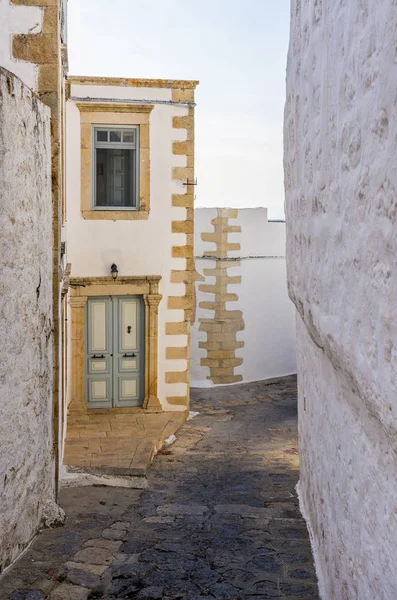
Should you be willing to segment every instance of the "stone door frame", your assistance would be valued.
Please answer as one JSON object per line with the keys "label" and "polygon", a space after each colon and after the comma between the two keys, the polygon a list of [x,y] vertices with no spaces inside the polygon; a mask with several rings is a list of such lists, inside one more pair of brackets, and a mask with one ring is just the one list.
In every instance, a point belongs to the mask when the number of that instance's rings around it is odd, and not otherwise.
{"label": "stone door frame", "polygon": [[[87,299],[100,296],[142,295],[144,301],[145,309],[145,356],[144,379],[145,390],[143,406],[122,410],[134,412],[144,410],[155,412],[162,412],[162,406],[158,397],[158,307],[162,297],[158,292],[160,276],[155,275],[151,276],[127,276],[119,277],[115,280],[111,277],[70,277],[69,284],[69,301],[71,317],[71,379],[71,397],[69,405],[69,411],[87,413],[88,409],[85,400],[85,318]],[[120,410],[122,409],[89,409],[93,410]]]}

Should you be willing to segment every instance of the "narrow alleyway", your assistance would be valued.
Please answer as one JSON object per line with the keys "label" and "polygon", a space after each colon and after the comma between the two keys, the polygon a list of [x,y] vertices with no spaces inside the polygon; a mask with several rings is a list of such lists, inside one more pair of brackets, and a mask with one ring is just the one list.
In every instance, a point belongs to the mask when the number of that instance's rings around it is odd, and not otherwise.
{"label": "narrow alleyway", "polygon": [[299,512],[295,489],[298,476],[296,405],[296,381],[293,376],[268,383],[259,383],[205,390],[193,390],[192,410],[201,412],[179,431],[176,442],[157,456],[150,471],[148,491],[98,487],[62,490],[61,501],[69,517],[64,528],[43,532],[24,556],[0,581],[0,600],[85,600],[89,598],[149,600],[164,599],[224,600],[275,599],[283,600],[318,599],[309,540],[305,524]]}

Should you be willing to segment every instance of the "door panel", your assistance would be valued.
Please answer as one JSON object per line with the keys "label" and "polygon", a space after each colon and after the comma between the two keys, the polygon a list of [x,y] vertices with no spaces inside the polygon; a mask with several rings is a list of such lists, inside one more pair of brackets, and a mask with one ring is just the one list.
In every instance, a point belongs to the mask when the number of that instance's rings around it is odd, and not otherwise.
{"label": "door panel", "polygon": [[143,378],[144,340],[143,336],[144,328],[144,310],[142,297],[126,296],[95,298],[88,300],[86,318],[87,325],[86,332],[86,401],[89,408],[138,406],[142,405],[144,392]]}
{"label": "door panel", "polygon": [[121,357],[120,359],[119,357],[119,372],[121,373],[130,372],[131,370],[138,371],[139,371],[138,359],[136,358],[125,358]]}
{"label": "door panel", "polygon": [[112,382],[113,376],[111,322],[112,317],[111,310],[111,302],[109,298],[89,299],[87,306],[86,362],[86,399],[88,407],[95,408],[107,408],[112,406]]}
{"label": "door panel", "polygon": [[97,380],[91,379],[89,383],[89,402],[99,404],[100,402],[102,407],[109,402],[110,390],[110,381],[107,379]]}
{"label": "door panel", "polygon": [[90,318],[89,329],[90,333],[89,338],[89,352],[91,353],[107,351],[107,345],[108,341],[107,337],[107,323],[108,301],[104,300],[102,301],[96,301],[91,303]]}
{"label": "door panel", "polygon": [[138,297],[118,297],[115,311],[118,315],[118,327],[116,332],[115,348],[117,348],[117,359],[115,362],[115,377],[114,388],[115,406],[138,406],[142,404],[143,397],[141,397],[142,385],[142,346],[143,342],[142,337],[143,328],[142,324],[143,316],[143,312],[142,299]]}
{"label": "door panel", "polygon": [[120,375],[118,379],[118,406],[128,406],[135,405],[139,404],[139,376]]}
{"label": "door panel", "polygon": [[120,327],[121,336],[120,337],[120,352],[124,351],[125,352],[133,350],[137,350],[137,337],[138,333],[137,328],[137,321],[138,303],[137,299],[131,300],[119,299]]}
{"label": "door panel", "polygon": [[99,360],[91,359],[89,363],[89,368],[91,373],[104,372],[108,371],[109,367],[107,366],[108,364],[109,363],[105,360]]}

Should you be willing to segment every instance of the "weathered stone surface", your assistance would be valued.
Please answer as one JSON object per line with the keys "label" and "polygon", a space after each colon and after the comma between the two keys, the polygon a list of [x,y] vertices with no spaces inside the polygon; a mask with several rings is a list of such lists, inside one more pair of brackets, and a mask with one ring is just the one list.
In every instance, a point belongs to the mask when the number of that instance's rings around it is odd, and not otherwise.
{"label": "weathered stone surface", "polygon": [[50,600],[87,600],[89,592],[89,590],[78,586],[66,584],[62,584],[51,593]]}
{"label": "weathered stone surface", "polygon": [[174,523],[175,521],[175,517],[169,516],[160,517],[155,516],[151,517],[148,517],[142,520],[145,522],[150,523],[155,523],[162,524],[160,523],[167,524]]}
{"label": "weathered stone surface", "polygon": [[75,554],[74,561],[77,562],[86,563],[96,565],[110,565],[113,561],[113,554],[109,550],[102,548],[94,547],[90,547],[82,550]]}
{"label": "weathered stone surface", "polygon": [[99,575],[93,573],[91,569],[77,568],[68,568],[66,573],[66,577],[67,581],[73,584],[87,588],[94,589],[98,587],[100,583],[100,579]]}
{"label": "weathered stone surface", "polygon": [[102,575],[108,567],[107,565],[95,565],[70,561],[68,561],[65,565],[66,568],[70,570],[73,569],[83,570],[96,575]]}
{"label": "weathered stone surface", "polygon": [[84,543],[84,547],[96,547],[105,549],[111,551],[109,552],[114,552],[118,550],[120,547],[122,543],[121,541],[106,540],[106,539],[99,538],[97,539],[91,539]]}
{"label": "weathered stone surface", "polygon": [[139,592],[136,596],[137,600],[161,600],[163,597],[163,592],[164,588],[160,586],[151,586],[145,588]]}
{"label": "weathered stone surface", "polygon": [[62,526],[64,524],[66,517],[64,510],[56,504],[54,500],[47,500],[43,506],[42,515],[42,519],[41,526],[51,528]]}
{"label": "weathered stone surface", "polygon": [[50,121],[48,108],[18,79],[0,67],[0,207],[0,284],[1,296],[0,327],[0,397],[0,421],[2,425],[0,440],[0,471],[2,475],[1,509],[3,517],[0,521],[0,571],[9,565],[28,544],[40,526],[43,506],[47,500],[54,500],[53,479],[53,455],[51,431],[52,396],[52,222]]}
{"label": "weathered stone surface", "polygon": [[266,518],[271,516],[271,510],[265,508],[257,507],[253,507],[248,505],[236,504],[227,504],[223,505],[215,505],[215,511],[220,514],[237,514],[243,517],[256,518]]}
{"label": "weathered stone surface", "polygon": [[[298,476],[298,457],[294,454],[284,454],[279,450],[296,446],[296,413],[295,378],[287,378],[276,382],[244,385],[234,388],[193,391],[193,407],[200,407],[200,416],[183,428],[173,446],[173,455],[157,455],[149,475],[150,490],[131,499],[131,490],[87,488],[61,493],[73,493],[73,510],[66,522],[73,530],[62,533],[60,547],[72,543],[84,548],[67,561],[60,573],[91,590],[93,596],[116,600],[131,598],[138,600],[246,600],[307,598],[307,587],[311,592],[310,600],[317,600],[316,580],[312,566],[309,541],[303,518],[296,510],[297,500],[294,490]],[[49,540],[40,544],[40,560],[47,570],[56,556],[62,560],[62,553],[47,550],[57,546],[54,539],[60,531],[45,532]],[[123,531],[127,520],[130,524],[123,544],[100,538],[102,531]],[[295,513],[291,518],[267,518],[275,503],[283,503],[282,510]],[[234,413],[231,421],[216,422],[213,416],[226,407]],[[195,437],[196,428],[200,430],[201,445],[192,453],[185,437]],[[32,576],[28,553],[22,571]],[[98,564],[93,564],[94,552],[104,552],[97,560]],[[281,583],[294,594],[281,593]],[[113,564],[102,564],[103,558],[114,560]],[[98,507],[102,507],[104,518],[98,518]],[[7,577],[7,589],[11,589],[11,577]],[[107,526],[117,518],[115,529]],[[91,524],[81,530],[80,523]],[[77,556],[88,562],[78,563]],[[84,502],[86,510],[79,509]],[[279,451],[274,455],[275,444]]]}
{"label": "weathered stone surface", "polygon": [[110,529],[121,530],[123,531],[128,529],[130,526],[130,522],[128,521],[117,521],[111,525]]}
{"label": "weathered stone surface", "polygon": [[204,515],[208,510],[206,506],[192,504],[192,505],[169,504],[167,505],[157,507],[157,512],[161,515],[175,515],[179,516],[186,515]]}
{"label": "weathered stone surface", "polygon": [[107,528],[109,529],[105,529],[102,533],[102,537],[105,539],[110,540],[123,540],[127,534],[127,530],[119,529],[115,529]]}
{"label": "weathered stone surface", "polygon": [[396,553],[397,519],[384,517],[394,511],[390,499],[397,496],[397,456],[394,450],[397,438],[397,380],[395,299],[397,294],[396,263],[397,245],[396,226],[397,220],[395,150],[397,131],[397,103],[395,91],[397,70],[394,23],[397,19],[397,6],[394,0],[375,2],[314,2],[310,0],[292,0],[291,40],[288,64],[285,133],[285,169],[288,240],[287,244],[289,291],[299,313],[297,324],[301,473],[300,492],[302,508],[311,526],[322,596],[358,600],[386,599],[395,597],[397,588]]}
{"label": "weathered stone surface", "polygon": [[24,590],[18,590],[10,594],[8,597],[9,600],[45,600],[45,596],[41,591],[37,590],[31,590],[28,589]]}

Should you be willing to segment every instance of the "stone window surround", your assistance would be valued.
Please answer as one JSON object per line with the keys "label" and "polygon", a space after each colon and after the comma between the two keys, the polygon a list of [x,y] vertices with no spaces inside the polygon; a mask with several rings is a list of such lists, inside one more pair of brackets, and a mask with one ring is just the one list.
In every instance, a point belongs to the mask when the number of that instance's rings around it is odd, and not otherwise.
{"label": "stone window surround", "polygon": [[87,300],[92,297],[118,295],[143,295],[145,307],[145,368],[144,379],[145,385],[143,406],[119,409],[90,409],[90,412],[107,410],[127,412],[139,412],[143,410],[154,412],[162,412],[162,406],[158,396],[158,307],[162,297],[158,292],[159,283],[161,276],[154,275],[152,276],[126,276],[120,277],[115,280],[111,277],[78,277],[70,278],[70,293],[69,302],[71,310],[71,348],[72,354],[71,367],[72,371],[71,382],[71,400],[69,406],[69,411],[83,413],[88,413],[88,408],[85,402],[85,318]]}
{"label": "stone window surround", "polygon": [[[97,220],[148,220],[150,209],[150,135],[149,128],[150,114],[153,108],[152,104],[107,103],[91,102],[77,102],[80,113],[81,130],[81,213],[84,219]],[[92,175],[93,139],[92,132],[94,126],[139,126],[139,208],[135,210],[92,210]]]}

